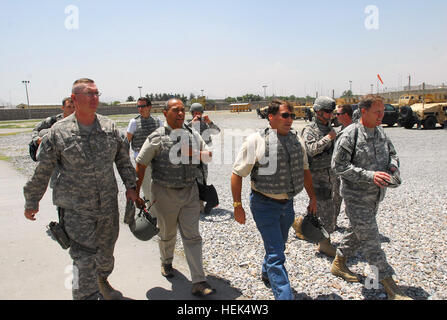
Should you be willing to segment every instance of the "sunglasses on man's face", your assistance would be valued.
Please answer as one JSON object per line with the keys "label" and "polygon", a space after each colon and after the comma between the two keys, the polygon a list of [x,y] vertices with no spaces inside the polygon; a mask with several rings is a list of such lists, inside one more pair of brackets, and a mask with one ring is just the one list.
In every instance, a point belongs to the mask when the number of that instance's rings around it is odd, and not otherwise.
{"label": "sunglasses on man's face", "polygon": [[281,117],[285,119],[288,119],[289,117],[293,120],[295,119],[296,115],[293,113],[281,113]]}
{"label": "sunglasses on man's face", "polygon": [[140,108],[144,108],[149,106],[147,105],[139,105],[136,107]]}
{"label": "sunglasses on man's face", "polygon": [[344,115],[346,112],[341,112],[343,113],[335,113],[336,116]]}

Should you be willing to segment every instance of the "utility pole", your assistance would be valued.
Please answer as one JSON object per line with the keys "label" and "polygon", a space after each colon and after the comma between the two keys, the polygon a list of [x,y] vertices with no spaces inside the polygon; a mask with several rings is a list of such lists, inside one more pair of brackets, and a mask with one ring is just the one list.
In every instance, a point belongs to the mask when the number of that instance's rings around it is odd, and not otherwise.
{"label": "utility pole", "polygon": [[142,86],[138,86],[139,92],[139,96],[141,99],[141,92]]}
{"label": "utility pole", "polygon": [[204,91],[205,90],[201,89],[202,95],[202,97],[204,97],[203,93]]}
{"label": "utility pole", "polygon": [[371,94],[373,94],[373,89],[374,85],[373,84],[369,85],[371,86]]}
{"label": "utility pole", "polygon": [[353,81],[349,80],[350,88],[351,94],[352,92],[352,82]]}
{"label": "utility pole", "polygon": [[25,80],[21,82],[25,84],[26,92],[27,101],[28,109],[30,105],[29,104],[29,98],[27,86],[30,82],[30,81]]}
{"label": "utility pole", "polygon": [[31,114],[29,102],[29,98],[27,86],[30,82],[30,81],[25,80],[21,82],[24,84],[25,84],[26,92],[27,100],[28,110],[28,114],[30,120],[31,118]]}
{"label": "utility pole", "polygon": [[408,78],[409,79],[408,86],[408,91],[411,91],[411,75],[409,75]]}
{"label": "utility pole", "polygon": [[266,100],[266,88],[269,86],[266,85],[261,86],[263,87],[264,91],[264,100]]}

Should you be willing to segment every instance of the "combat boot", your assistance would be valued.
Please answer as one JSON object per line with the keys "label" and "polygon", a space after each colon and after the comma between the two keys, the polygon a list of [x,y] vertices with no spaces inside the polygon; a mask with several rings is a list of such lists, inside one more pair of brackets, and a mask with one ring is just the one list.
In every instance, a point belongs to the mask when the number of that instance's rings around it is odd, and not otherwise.
{"label": "combat boot", "polygon": [[338,254],[336,254],[335,258],[332,263],[331,268],[331,273],[336,276],[343,278],[345,281],[350,282],[359,282],[357,275],[353,273],[347,268],[346,263],[347,258],[342,256]]}
{"label": "combat boot", "polygon": [[413,299],[404,294],[398,287],[392,277],[388,277],[379,282],[383,285],[388,296],[388,300],[413,300]]}
{"label": "combat boot", "polygon": [[296,219],[295,220],[292,226],[295,231],[296,236],[300,239],[302,240],[306,240],[305,236],[302,233],[302,229],[301,229],[303,221],[303,217],[301,216]]}
{"label": "combat boot", "polygon": [[335,248],[331,243],[329,238],[322,241],[318,244],[318,250],[319,252],[327,255],[327,256],[334,257],[336,256],[336,250]]}
{"label": "combat boot", "polygon": [[99,290],[105,301],[106,300],[120,300],[124,297],[123,296],[121,292],[116,290],[111,286],[107,280],[107,278],[105,278],[98,276],[98,284]]}

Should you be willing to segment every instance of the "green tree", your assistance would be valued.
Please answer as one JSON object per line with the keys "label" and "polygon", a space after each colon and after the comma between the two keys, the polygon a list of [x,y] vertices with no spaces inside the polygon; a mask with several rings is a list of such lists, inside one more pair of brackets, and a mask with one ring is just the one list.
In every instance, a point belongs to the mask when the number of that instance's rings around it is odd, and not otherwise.
{"label": "green tree", "polygon": [[127,102],[131,102],[135,101],[135,98],[133,96],[129,96],[126,101]]}
{"label": "green tree", "polygon": [[353,95],[351,90],[348,90],[344,91],[341,97],[352,97]]}

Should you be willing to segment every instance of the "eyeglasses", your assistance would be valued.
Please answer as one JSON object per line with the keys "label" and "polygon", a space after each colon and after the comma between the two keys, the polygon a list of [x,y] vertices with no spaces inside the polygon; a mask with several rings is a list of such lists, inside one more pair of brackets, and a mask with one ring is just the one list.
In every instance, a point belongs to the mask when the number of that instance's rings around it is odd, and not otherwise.
{"label": "eyeglasses", "polygon": [[138,108],[150,107],[148,105],[137,105]]}
{"label": "eyeglasses", "polygon": [[88,92],[86,93],[76,93],[78,94],[82,94],[87,96],[91,98],[92,97],[97,97],[101,96],[101,93],[99,92]]}
{"label": "eyeglasses", "polygon": [[288,119],[290,117],[293,121],[296,117],[296,115],[294,113],[281,113],[281,117],[285,119]]}
{"label": "eyeglasses", "polygon": [[341,112],[343,113],[335,113],[336,116],[343,115],[347,113],[345,112]]}

